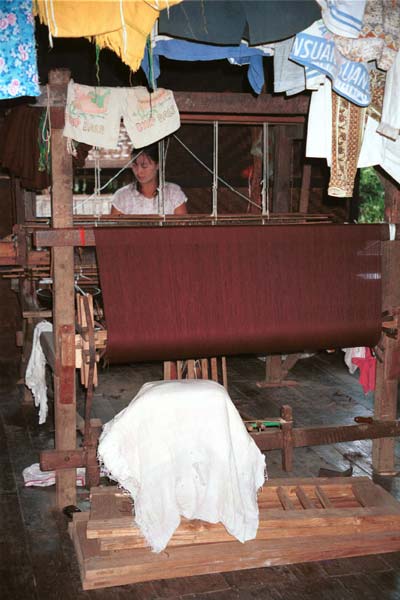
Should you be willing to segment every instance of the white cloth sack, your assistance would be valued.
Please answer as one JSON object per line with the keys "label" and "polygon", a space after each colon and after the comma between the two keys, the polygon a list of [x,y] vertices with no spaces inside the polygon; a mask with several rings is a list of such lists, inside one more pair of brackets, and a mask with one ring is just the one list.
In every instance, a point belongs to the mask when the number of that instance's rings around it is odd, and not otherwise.
{"label": "white cloth sack", "polygon": [[47,389],[45,375],[46,359],[40,343],[40,336],[42,332],[51,332],[53,328],[52,324],[47,321],[41,321],[36,325],[33,336],[32,349],[25,375],[25,384],[31,391],[34,398],[35,406],[39,408],[39,424],[45,423],[48,411]]}
{"label": "white cloth sack", "polygon": [[125,95],[123,109],[123,118],[125,127],[130,138],[135,148],[141,148],[157,141],[169,135],[180,128],[180,117],[173,93],[171,90],[159,88],[150,94],[146,87],[141,87],[128,88]]}
{"label": "white cloth sack", "polygon": [[154,552],[162,551],[179,525],[181,516],[191,519],[199,519],[213,523],[222,522],[229,533],[242,542],[255,538],[258,526],[257,492],[265,480],[265,459],[246,429],[225,388],[215,382],[206,380],[156,381],[144,384],[130,405],[104,426],[98,449],[99,458],[108,474],[131,494],[134,501],[135,521]]}
{"label": "white cloth sack", "polygon": [[70,80],[67,93],[67,101],[65,111],[65,123],[63,135],[76,141],[105,148],[117,148],[120,128],[121,114],[121,88],[103,87],[93,87],[74,83]]}
{"label": "white cloth sack", "polygon": [[160,88],[151,93],[143,86],[130,88],[94,87],[74,83],[71,79],[68,86],[67,101],[65,111],[65,117],[64,136],[87,144],[104,148],[117,148],[120,129],[121,118],[123,118],[126,130],[135,148],[141,148],[157,141],[169,135],[180,127],[180,116],[172,91]]}

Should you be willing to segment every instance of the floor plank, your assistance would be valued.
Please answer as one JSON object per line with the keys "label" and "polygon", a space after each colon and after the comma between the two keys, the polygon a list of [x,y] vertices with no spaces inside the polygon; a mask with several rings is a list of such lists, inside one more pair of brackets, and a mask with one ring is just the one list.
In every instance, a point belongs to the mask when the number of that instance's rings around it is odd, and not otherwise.
{"label": "floor plank", "polygon": [[[67,532],[67,519],[55,510],[55,488],[24,488],[21,470],[39,459],[39,451],[54,447],[51,405],[48,424],[38,426],[36,409],[21,405],[21,390],[13,378],[0,368],[0,498],[0,595],[2,600],[59,600],[162,600],[250,600],[254,599],[289,600],[366,600],[373,598],[392,600],[400,598],[400,553],[319,562],[158,581],[83,592],[81,587],[79,571],[72,544]],[[281,404],[292,404],[296,426],[332,423],[352,423],[355,415],[372,413],[372,395],[364,396],[356,377],[350,375],[344,366],[342,352],[331,355],[321,353],[297,362],[289,376],[300,383],[296,388],[256,388],[256,382],[264,378],[266,364],[254,357],[228,358],[228,375],[229,393],[240,411],[257,418],[278,416]],[[163,367],[158,362],[113,367],[100,371],[100,383],[95,396],[95,414],[105,420],[111,418],[127,405],[144,382],[160,379]],[[342,471],[352,463],[355,475],[371,474],[370,442],[355,442],[295,450],[292,477],[317,476],[321,467]],[[267,461],[270,477],[286,478],[289,474],[282,472],[280,451],[268,452]],[[378,482],[400,499],[400,479],[396,478],[380,478]],[[88,507],[88,492],[80,489],[78,496],[80,507]],[[82,394],[78,392],[78,405],[83,409]],[[396,455],[400,456],[400,445],[396,443]]]}

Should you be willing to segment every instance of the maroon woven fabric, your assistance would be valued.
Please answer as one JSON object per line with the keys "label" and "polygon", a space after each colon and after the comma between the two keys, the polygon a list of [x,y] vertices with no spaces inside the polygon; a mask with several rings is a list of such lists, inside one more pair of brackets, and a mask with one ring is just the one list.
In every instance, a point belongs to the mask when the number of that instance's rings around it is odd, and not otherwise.
{"label": "maroon woven fabric", "polygon": [[378,342],[381,324],[381,225],[322,225],[216,226],[121,228],[100,228],[95,230],[97,252],[109,339],[108,355],[111,362],[174,359],[248,353],[285,353],[334,347],[371,346]]}

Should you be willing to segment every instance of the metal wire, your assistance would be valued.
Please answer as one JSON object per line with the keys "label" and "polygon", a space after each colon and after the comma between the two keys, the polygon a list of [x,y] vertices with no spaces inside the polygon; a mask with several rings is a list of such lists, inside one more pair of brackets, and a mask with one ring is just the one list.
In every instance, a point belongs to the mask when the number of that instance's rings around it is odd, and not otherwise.
{"label": "metal wire", "polygon": [[[218,181],[222,183],[231,191],[249,203],[261,210],[261,207],[247,196],[243,194],[234,188],[225,180],[222,177],[218,176]],[[205,164],[193,151],[189,149],[183,141],[175,134],[172,135],[178,142],[197,162],[205,169],[210,173],[213,173],[212,169]]]}
{"label": "metal wire", "polygon": [[213,172],[212,195],[212,216],[217,218],[218,212],[218,156],[219,140],[219,136],[218,121],[214,121],[213,126]]}

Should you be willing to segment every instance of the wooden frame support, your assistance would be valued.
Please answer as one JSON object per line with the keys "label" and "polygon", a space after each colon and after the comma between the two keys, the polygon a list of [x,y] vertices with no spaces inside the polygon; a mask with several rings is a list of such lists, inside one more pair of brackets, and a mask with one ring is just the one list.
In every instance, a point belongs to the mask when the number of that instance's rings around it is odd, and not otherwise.
{"label": "wooden frame support", "polygon": [[[75,334],[74,283],[74,250],[72,246],[52,247],[53,283],[53,307],[55,362],[54,383],[55,409],[55,444],[57,452],[76,448],[76,400],[75,377]],[[64,119],[59,107],[51,107],[51,160],[52,182],[52,227],[55,229],[73,226],[73,211],[72,192],[73,186],[72,159],[67,152],[66,139],[63,135]],[[57,506],[61,508],[76,503],[76,469],[56,470],[56,490]],[[54,70],[49,73],[49,95],[57,94],[60,89],[65,91],[71,75],[68,70]]]}
{"label": "wooden frame support", "polygon": [[258,381],[256,385],[260,388],[277,387],[285,387],[298,385],[297,381],[288,379],[284,379],[287,377],[289,370],[295,366],[301,355],[299,353],[291,354],[284,356],[280,355],[266,355],[266,362],[265,381]]}

